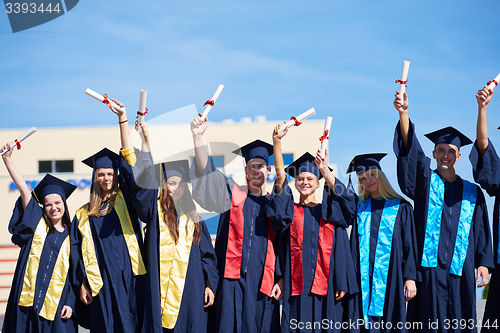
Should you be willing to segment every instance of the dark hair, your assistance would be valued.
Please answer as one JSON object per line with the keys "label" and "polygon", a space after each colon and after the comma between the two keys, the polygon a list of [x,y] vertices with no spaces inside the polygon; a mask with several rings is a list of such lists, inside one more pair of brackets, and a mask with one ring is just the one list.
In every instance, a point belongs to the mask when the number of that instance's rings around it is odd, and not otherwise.
{"label": "dark hair", "polygon": [[[188,221],[190,220],[194,222],[195,229],[193,235],[193,242],[199,245],[201,234],[200,218],[196,211],[196,207],[186,183],[184,183],[185,189],[182,197],[178,201],[178,206],[176,208],[172,197],[165,188],[166,180],[164,180],[160,195],[160,200],[163,211],[163,218],[176,245],[179,237],[179,228],[175,211],[179,214],[183,213],[188,217]],[[186,224],[186,230],[188,230],[188,224]]]}
{"label": "dark hair", "polygon": [[[64,213],[62,219],[62,223],[68,230],[69,232],[71,225],[71,221],[66,201],[63,198],[65,212]],[[55,232],[55,228],[52,222],[48,216],[46,214],[45,209],[45,205],[43,202],[43,217],[48,228],[48,235],[49,235]]]}

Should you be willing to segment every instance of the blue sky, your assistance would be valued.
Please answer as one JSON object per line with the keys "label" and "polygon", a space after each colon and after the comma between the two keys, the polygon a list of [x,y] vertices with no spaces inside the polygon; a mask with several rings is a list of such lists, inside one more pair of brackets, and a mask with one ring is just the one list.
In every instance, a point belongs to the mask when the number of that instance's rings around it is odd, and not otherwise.
{"label": "blue sky", "polygon": [[[398,86],[394,81],[400,75],[402,60],[411,61],[407,91],[410,98],[410,117],[416,124],[424,149],[432,151],[432,144],[423,138],[423,134],[451,124],[474,139],[477,108],[474,96],[476,91],[500,72],[500,37],[497,26],[500,2],[442,1],[256,1],[106,1],[82,0],[72,11],[53,21],[26,31],[12,34],[6,14],[0,14],[0,106],[3,116],[0,128],[12,128],[115,125],[116,119],[93,99],[83,94],[87,87],[121,100],[132,110],[137,109],[139,89],[148,89],[149,118],[195,103],[201,111],[203,102],[210,97],[220,82],[226,87],[210,115],[211,122],[265,114],[269,120],[283,120],[313,107],[317,110],[316,120],[333,116],[330,161],[344,170],[354,155],[369,152],[389,152],[382,164],[394,184],[395,160],[392,153],[392,134],[399,115],[392,106],[393,95]],[[499,102],[494,98],[490,106],[489,120],[491,141],[500,143],[500,136],[495,129],[500,123]],[[463,148],[464,158],[458,165],[458,172],[468,179],[472,178],[467,156],[470,148]]]}

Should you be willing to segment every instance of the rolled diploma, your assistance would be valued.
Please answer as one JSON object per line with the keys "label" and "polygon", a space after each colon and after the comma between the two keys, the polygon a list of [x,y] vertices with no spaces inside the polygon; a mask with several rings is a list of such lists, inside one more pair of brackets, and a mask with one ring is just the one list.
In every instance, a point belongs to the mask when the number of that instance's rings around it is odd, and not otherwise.
{"label": "rolled diploma", "polygon": [[[491,82],[488,86],[488,88],[493,90],[495,87],[497,85],[493,82]],[[496,80],[497,84],[500,84],[500,74],[498,74],[494,80],[495,82]]]}
{"label": "rolled diploma", "polygon": [[[139,111],[140,113],[144,114],[146,105],[147,94],[147,90],[141,90],[140,92]],[[144,116],[140,115],[138,115],[137,122],[137,130],[138,132],[142,132],[142,129],[139,124],[143,122],[144,120]]]}
{"label": "rolled diploma", "polygon": [[[32,127],[32,128],[17,138],[18,142],[20,143],[37,131],[38,130],[34,127]],[[15,147],[17,142],[13,141],[10,143],[11,147]],[[4,155],[9,149],[6,150],[0,153],[0,155]]]}
{"label": "rolled diploma", "polygon": [[[310,109],[298,116],[296,118],[298,122],[301,122],[306,119],[316,114],[316,112],[314,108],[312,108]],[[289,128],[295,125],[295,120],[291,120],[287,122],[280,127],[279,132],[280,133],[283,131],[287,128]]]}
{"label": "rolled diploma", "polygon": [[[407,80],[408,71],[409,71],[410,62],[408,61],[403,61],[402,71],[400,80],[404,82],[405,81]],[[405,83],[400,83],[399,91],[399,95],[403,100],[403,96],[405,91]]]}
{"label": "rolled diploma", "polygon": [[[88,88],[87,88],[85,92],[88,95],[100,101],[101,102],[103,102],[104,98],[103,96]],[[126,109],[120,107],[110,100],[109,100],[113,108],[122,113],[126,111]]]}
{"label": "rolled diploma", "polygon": [[[327,117],[325,121],[325,124],[323,133],[322,137],[324,135],[327,130],[328,132],[328,133],[327,137],[331,136],[330,135],[330,132],[332,120],[332,117]],[[329,140],[330,139],[326,138],[322,141],[320,149],[320,153],[322,158],[325,158],[325,151],[328,146],[328,142]]]}
{"label": "rolled diploma", "polygon": [[[219,84],[219,85],[213,96],[211,100],[215,103],[220,94],[224,87],[222,84]],[[209,113],[213,105],[207,104],[204,111],[202,117],[202,119],[204,122]]]}

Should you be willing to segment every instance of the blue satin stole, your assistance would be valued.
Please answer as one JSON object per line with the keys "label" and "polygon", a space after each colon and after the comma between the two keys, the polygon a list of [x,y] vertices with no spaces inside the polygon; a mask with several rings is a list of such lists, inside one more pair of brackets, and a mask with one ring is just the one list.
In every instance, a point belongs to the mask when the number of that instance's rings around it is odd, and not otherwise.
{"label": "blue satin stole", "polygon": [[[444,203],[444,184],[440,177],[433,171],[430,182],[429,203],[423,253],[421,265],[424,267],[437,267],[437,260],[439,243],[442,212]],[[459,222],[453,255],[450,269],[450,273],[460,276],[462,276],[462,271],[466,256],[469,243],[469,236],[471,228],[473,215],[475,208],[477,197],[477,186],[463,179],[463,191],[461,208]]]}
{"label": "blue satin stole", "polygon": [[391,251],[394,226],[400,203],[400,199],[386,200],[384,206],[380,223],[375,254],[371,288],[370,287],[370,274],[369,269],[370,247],[371,213],[371,199],[362,202],[358,202],[357,215],[359,242],[360,268],[363,314],[365,326],[368,329],[368,316],[375,316],[379,317],[383,315],[388,273]]}

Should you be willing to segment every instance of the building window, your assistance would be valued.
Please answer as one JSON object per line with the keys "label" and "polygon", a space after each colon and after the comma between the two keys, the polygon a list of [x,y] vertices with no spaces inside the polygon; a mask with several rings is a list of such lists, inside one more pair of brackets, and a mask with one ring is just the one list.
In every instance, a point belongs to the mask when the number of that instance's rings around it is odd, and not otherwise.
{"label": "building window", "polygon": [[[283,156],[284,165],[287,166],[293,163],[293,153],[289,154],[282,154]],[[270,166],[274,166],[274,156],[270,156],[269,159],[269,164]]]}
{"label": "building window", "polygon": [[39,161],[39,173],[48,173],[52,172],[52,161]]}
{"label": "building window", "polygon": [[[209,157],[213,158],[212,159],[216,168],[224,168],[224,156],[222,155],[214,155]],[[191,164],[194,163],[194,156],[192,156],[191,159]]]}
{"label": "building window", "polygon": [[223,168],[224,166],[224,156],[222,155],[218,155],[220,156],[211,156],[213,161],[216,168]]}
{"label": "building window", "polygon": [[72,160],[47,160],[45,161],[39,161],[39,173],[69,173],[74,171],[74,161]]}

